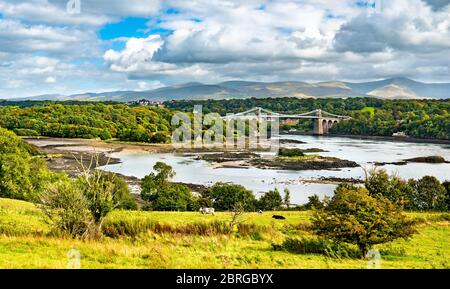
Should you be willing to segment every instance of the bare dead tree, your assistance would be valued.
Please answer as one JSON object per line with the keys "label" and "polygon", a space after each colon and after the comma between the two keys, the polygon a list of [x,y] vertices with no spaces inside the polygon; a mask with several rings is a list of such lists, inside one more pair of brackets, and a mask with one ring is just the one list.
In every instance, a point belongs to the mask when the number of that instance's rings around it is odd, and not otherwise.
{"label": "bare dead tree", "polygon": [[231,213],[231,219],[229,225],[229,233],[233,233],[232,232],[235,226],[243,222],[244,221],[243,217],[245,212],[244,206],[240,201],[233,206]]}

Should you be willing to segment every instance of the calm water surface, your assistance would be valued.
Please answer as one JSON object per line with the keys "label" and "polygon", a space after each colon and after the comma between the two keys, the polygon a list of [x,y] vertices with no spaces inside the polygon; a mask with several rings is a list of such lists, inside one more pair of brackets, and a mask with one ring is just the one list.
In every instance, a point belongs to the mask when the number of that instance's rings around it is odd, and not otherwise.
{"label": "calm water surface", "polygon": [[[438,155],[450,161],[450,145],[398,142],[375,140],[365,140],[336,137],[323,137],[291,135],[285,135],[281,137],[307,142],[303,144],[287,144],[283,146],[303,148],[320,148],[328,152],[318,153],[323,156],[330,156],[355,161],[362,167],[333,170],[285,171],[252,168],[248,169],[234,168],[214,168],[207,162],[176,154],[159,154],[122,152],[111,155],[121,159],[122,163],[103,167],[104,170],[141,178],[150,173],[154,164],[158,161],[162,161],[172,166],[177,173],[173,181],[209,185],[219,181],[238,183],[252,190],[257,196],[271,189],[277,188],[281,191],[288,187],[291,192],[292,203],[299,204],[305,203],[310,195],[316,194],[321,198],[326,195],[331,196],[335,187],[333,184],[315,183],[304,182],[304,180],[313,180],[323,177],[362,178],[364,173],[363,168],[371,168],[373,162],[395,162],[414,157]],[[389,165],[383,166],[391,173],[395,173],[404,178],[420,178],[426,175],[432,175],[441,180],[450,179],[450,164],[436,164],[410,163],[403,166]]]}

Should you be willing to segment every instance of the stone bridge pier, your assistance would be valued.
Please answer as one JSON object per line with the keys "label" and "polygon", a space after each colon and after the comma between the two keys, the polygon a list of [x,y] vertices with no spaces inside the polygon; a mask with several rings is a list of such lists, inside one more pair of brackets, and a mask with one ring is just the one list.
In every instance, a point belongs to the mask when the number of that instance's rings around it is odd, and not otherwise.
{"label": "stone bridge pier", "polygon": [[314,123],[313,134],[317,135],[321,135],[328,134],[329,130],[332,126],[340,121],[340,120],[336,118],[332,118],[324,117],[322,116],[322,112],[319,108],[316,112],[316,118],[314,119]]}

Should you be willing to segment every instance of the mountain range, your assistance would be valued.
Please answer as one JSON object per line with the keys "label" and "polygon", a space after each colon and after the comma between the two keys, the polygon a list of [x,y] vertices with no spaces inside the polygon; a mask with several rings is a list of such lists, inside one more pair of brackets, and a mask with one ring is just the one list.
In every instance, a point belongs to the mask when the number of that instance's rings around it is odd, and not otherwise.
{"label": "mountain range", "polygon": [[373,97],[385,99],[419,99],[426,98],[443,99],[450,98],[450,83],[424,83],[405,78],[392,78],[384,80],[359,83],[332,81],[313,83],[296,81],[270,82],[229,81],[216,84],[206,84],[194,82],[170,86],[144,91],[115,91],[99,93],[87,93],[68,95],[51,94],[22,98],[14,100],[69,100],[92,101],[115,101],[126,102],[144,99],[152,101],[162,101],[188,99],[225,99],[238,98],[295,97],[302,98],[313,97],[317,98],[332,97],[341,97],[345,98],[354,97]]}

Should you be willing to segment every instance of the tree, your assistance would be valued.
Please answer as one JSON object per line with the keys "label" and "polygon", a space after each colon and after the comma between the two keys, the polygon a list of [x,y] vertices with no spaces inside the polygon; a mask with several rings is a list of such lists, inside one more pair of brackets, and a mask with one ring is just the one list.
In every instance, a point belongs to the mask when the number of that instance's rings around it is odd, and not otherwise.
{"label": "tree", "polygon": [[256,201],[253,193],[241,185],[218,182],[212,186],[209,190],[209,195],[213,201],[214,206],[217,210],[228,211],[232,210],[238,203],[247,211],[253,210]]}
{"label": "tree", "polygon": [[336,242],[345,242],[354,244],[358,246],[361,252],[363,257],[373,245],[388,242],[400,238],[408,238],[415,232],[411,223],[402,212],[401,206],[393,203],[383,196],[375,197],[371,196],[365,188],[356,188],[341,187],[335,191],[335,194],[323,209],[315,211],[312,222],[315,232],[319,235],[330,239]]}
{"label": "tree", "polygon": [[151,209],[158,211],[187,211],[192,202],[192,195],[190,191],[186,186],[180,185],[170,185],[161,189],[150,195],[147,201],[151,202]]}
{"label": "tree", "polygon": [[170,183],[170,179],[175,176],[175,173],[171,166],[161,162],[157,162],[152,169],[155,171],[144,177],[141,183],[141,197],[150,204],[150,209],[161,211],[185,211],[192,208],[194,203],[194,199],[190,190],[185,185],[174,184]]}
{"label": "tree", "polygon": [[170,130],[169,122],[172,112],[166,109],[153,107],[141,107],[137,108],[122,104],[86,103],[71,103],[57,104],[49,102],[37,103],[42,105],[25,104],[18,102],[24,108],[19,108],[12,106],[0,107],[0,125],[15,131],[21,135],[36,135],[71,138],[100,138],[104,140],[112,138],[118,138],[122,140],[150,142],[165,142],[169,140]]}
{"label": "tree", "polygon": [[144,200],[149,199],[150,195],[155,193],[162,188],[169,186],[170,182],[170,179],[174,177],[176,173],[171,166],[166,164],[162,162],[157,162],[153,168],[154,172],[153,172],[148,175],[144,177],[141,183],[141,196]]}
{"label": "tree", "polygon": [[259,208],[263,210],[276,210],[280,208],[282,204],[282,198],[278,190],[279,189],[275,189],[265,193],[259,200],[258,203]]}
{"label": "tree", "polygon": [[231,212],[231,218],[229,224],[229,228],[228,232],[230,233],[234,230],[235,226],[243,222],[243,216],[245,212],[245,209],[242,203],[240,202],[238,202],[232,207]]}
{"label": "tree", "polygon": [[323,204],[320,200],[319,195],[318,197],[315,193],[314,195],[308,197],[308,201],[305,206],[306,209],[319,209],[323,208]]}
{"label": "tree", "polygon": [[425,176],[418,180],[412,180],[412,179],[408,181],[411,190],[408,195],[408,201],[407,208],[411,210],[428,211],[443,211],[447,209],[447,191],[445,186],[441,184],[439,180],[432,176]]}
{"label": "tree", "polygon": [[371,196],[383,196],[393,202],[400,204],[404,204],[406,196],[411,190],[411,188],[407,182],[399,177],[395,175],[389,175],[385,169],[378,169],[374,168],[369,171],[365,170],[365,186]]}
{"label": "tree", "polygon": [[287,209],[289,209],[291,204],[290,196],[290,192],[288,188],[285,188],[284,191],[285,195],[284,196],[283,202]]}
{"label": "tree", "polygon": [[47,167],[45,161],[38,156],[32,155],[37,153],[33,147],[23,141],[12,132],[0,128],[0,197],[19,199],[29,201],[36,201],[37,196],[50,181],[57,179],[59,175],[50,172]]}

